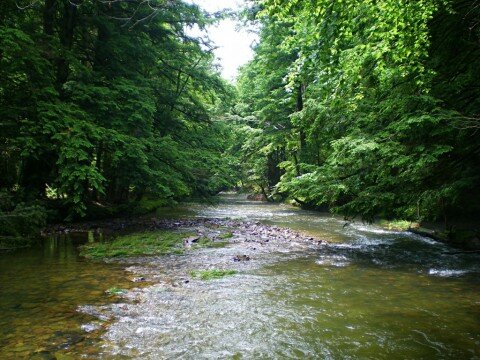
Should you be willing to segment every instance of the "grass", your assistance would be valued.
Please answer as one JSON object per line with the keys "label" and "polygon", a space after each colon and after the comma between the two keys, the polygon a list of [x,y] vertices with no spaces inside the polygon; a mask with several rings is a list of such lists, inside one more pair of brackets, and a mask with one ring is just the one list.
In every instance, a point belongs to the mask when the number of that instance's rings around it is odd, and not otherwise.
{"label": "grass", "polygon": [[378,225],[388,230],[405,231],[409,229],[409,228],[413,227],[414,224],[412,222],[404,220],[393,220],[389,221],[385,220],[381,220]]}
{"label": "grass", "polygon": [[220,239],[228,239],[233,237],[234,236],[232,232],[230,231],[227,232],[220,235],[219,236]]}
{"label": "grass", "polygon": [[205,280],[209,280],[218,279],[228,276],[234,275],[238,272],[234,270],[226,270],[212,269],[210,270],[193,270],[190,272],[190,276],[195,279]]}
{"label": "grass", "polygon": [[[109,242],[99,242],[85,245],[81,247],[80,255],[89,259],[95,259],[93,260],[108,258],[156,255],[177,254],[183,254],[185,251],[183,244],[184,239],[195,234],[182,232],[161,230],[163,231],[143,232],[121,236]],[[192,250],[203,248],[220,248],[227,245],[229,241],[212,241],[204,236],[191,246]]]}
{"label": "grass", "polygon": [[126,257],[150,255],[180,254],[184,252],[183,245],[183,239],[192,234],[170,231],[155,231],[149,232],[137,233],[121,236],[109,242],[102,242],[85,245],[81,247],[80,255],[90,259],[96,259],[120,257]]}
{"label": "grass", "polygon": [[126,290],[124,289],[113,287],[106,291],[107,294],[114,295],[122,295],[126,293]]}
{"label": "grass", "polygon": [[218,241],[214,242],[207,238],[204,237],[199,239],[197,243],[192,244],[192,245],[191,249],[208,248],[220,248],[225,247],[228,243],[228,241]]}

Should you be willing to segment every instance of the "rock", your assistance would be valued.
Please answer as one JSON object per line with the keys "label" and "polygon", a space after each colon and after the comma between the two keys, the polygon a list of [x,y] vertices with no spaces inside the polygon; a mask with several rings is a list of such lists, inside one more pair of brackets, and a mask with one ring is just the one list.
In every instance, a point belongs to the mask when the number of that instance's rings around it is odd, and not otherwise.
{"label": "rock", "polygon": [[190,237],[189,237],[185,239],[184,238],[184,242],[193,243],[197,243],[200,238],[200,236],[192,236]]}
{"label": "rock", "polygon": [[133,282],[142,282],[146,281],[145,277],[141,276],[142,277],[135,277],[130,280]]}
{"label": "rock", "polygon": [[249,261],[250,259],[251,258],[247,255],[236,255],[233,259],[233,261],[237,262],[244,261]]}
{"label": "rock", "polygon": [[56,341],[58,345],[55,347],[58,349],[66,349],[73,345],[77,344],[85,340],[85,337],[80,333],[73,331],[69,332],[57,331],[53,335],[59,339]]}
{"label": "rock", "polygon": [[81,327],[82,330],[88,333],[90,333],[98,330],[102,328],[100,324],[96,323],[91,323],[87,324],[83,324]]}
{"label": "rock", "polygon": [[189,247],[193,244],[198,242],[199,241],[201,237],[199,236],[190,236],[192,237],[185,238],[183,242],[184,246]]}

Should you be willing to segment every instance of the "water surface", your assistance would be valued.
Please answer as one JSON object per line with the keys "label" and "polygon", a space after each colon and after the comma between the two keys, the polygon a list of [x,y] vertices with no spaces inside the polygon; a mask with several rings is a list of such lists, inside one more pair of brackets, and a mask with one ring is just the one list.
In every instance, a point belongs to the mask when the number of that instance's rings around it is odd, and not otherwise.
{"label": "water surface", "polygon": [[[225,196],[222,202],[212,206],[192,205],[187,208],[189,216],[214,217],[260,221],[304,231],[331,243],[318,249],[295,251],[281,249],[266,256],[258,254],[250,247],[206,250],[179,258],[169,257],[149,264],[150,270],[177,282],[178,286],[157,285],[140,294],[140,305],[132,305],[126,309],[122,318],[111,326],[105,335],[106,343],[104,355],[151,359],[206,359],[217,358],[248,359],[311,358],[334,359],[475,359],[480,357],[480,305],[479,256],[464,254],[450,255],[451,248],[428,239],[405,232],[387,231],[374,226],[356,223],[346,226],[342,218],[297,209],[290,206],[253,202],[237,196]],[[190,269],[226,266],[234,254],[242,250],[252,257],[252,262],[234,266],[240,273],[233,277],[210,282],[192,281],[182,284]]]}
{"label": "water surface", "polygon": [[124,266],[99,263],[86,261],[78,256],[78,246],[88,240],[88,233],[52,236],[29,248],[0,254],[0,359],[16,359],[29,358],[36,353],[49,353],[77,358],[79,353],[97,352],[95,339],[89,339],[89,335],[84,331],[95,318],[78,312],[78,306],[85,303],[100,304],[110,301],[117,301],[105,293],[111,287],[131,287],[131,283],[126,277]]}
{"label": "water surface", "polygon": [[[279,248],[271,252],[262,251],[251,244],[238,244],[219,249],[205,249],[182,256],[169,256],[146,259],[133,263],[104,264],[86,262],[78,258],[73,239],[51,240],[41,247],[0,256],[0,358],[20,358],[42,348],[55,350],[75,358],[134,359],[286,359],[290,358],[355,359],[480,359],[480,256],[472,254],[450,254],[451,248],[422,237],[404,232],[386,231],[374,226],[356,223],[345,226],[341,218],[298,209],[288,206],[247,201],[244,197],[225,195],[217,205],[192,205],[174,211],[174,216],[233,218],[291,227],[330,242],[318,248]],[[104,294],[110,286],[129,287],[125,267],[134,273],[151,275],[158,280],[154,285],[131,292],[127,297],[113,300]],[[221,280],[205,281],[189,279],[190,269],[235,268],[239,274]],[[81,326],[95,322],[95,312],[104,316],[112,316],[114,321],[104,323],[105,330],[88,335]],[[73,345],[68,345],[68,331],[85,335],[85,339]],[[249,262],[233,263],[232,256],[245,252],[253,259]],[[168,211],[162,216],[171,217],[173,213]]]}

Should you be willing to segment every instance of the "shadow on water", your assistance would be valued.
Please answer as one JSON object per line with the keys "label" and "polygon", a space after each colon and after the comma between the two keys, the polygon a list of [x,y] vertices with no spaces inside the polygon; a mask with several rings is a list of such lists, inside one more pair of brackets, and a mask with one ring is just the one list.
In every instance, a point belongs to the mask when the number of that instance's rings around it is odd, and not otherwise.
{"label": "shadow on water", "polygon": [[480,263],[478,254],[469,254],[453,253],[451,248],[443,244],[435,242],[429,239],[408,233],[388,233],[381,236],[365,235],[365,232],[358,232],[356,240],[346,243],[334,243],[323,246],[317,264],[329,264],[333,266],[342,266],[352,263],[365,267],[370,266],[380,268],[392,268],[444,277],[465,275],[470,277],[474,280],[479,279],[480,271]]}

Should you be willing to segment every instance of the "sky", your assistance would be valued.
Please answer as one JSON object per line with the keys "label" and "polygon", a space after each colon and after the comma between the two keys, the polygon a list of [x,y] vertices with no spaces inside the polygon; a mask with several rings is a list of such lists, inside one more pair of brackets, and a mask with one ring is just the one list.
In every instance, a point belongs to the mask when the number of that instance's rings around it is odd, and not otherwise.
{"label": "sky", "polygon": [[[253,56],[251,45],[257,38],[255,34],[250,33],[245,29],[237,29],[237,23],[230,19],[223,20],[216,26],[209,26],[207,29],[207,34],[217,48],[214,52],[217,59],[217,63],[221,66],[222,70],[221,72],[223,77],[228,80],[234,81],[238,73],[238,68],[249,61]],[[196,4],[208,12],[215,12],[227,8],[235,10],[241,8],[243,1],[237,0],[189,0],[188,2]],[[191,30],[193,35],[198,35],[198,30]]]}

